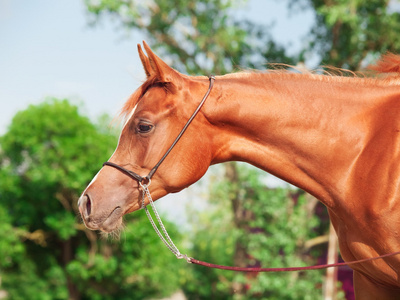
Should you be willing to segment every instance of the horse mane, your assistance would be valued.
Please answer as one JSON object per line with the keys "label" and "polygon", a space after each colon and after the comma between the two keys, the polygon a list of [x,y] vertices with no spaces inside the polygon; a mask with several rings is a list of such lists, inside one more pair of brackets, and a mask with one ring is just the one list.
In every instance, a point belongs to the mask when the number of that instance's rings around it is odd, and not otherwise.
{"label": "horse mane", "polygon": [[374,65],[369,66],[368,69],[372,70],[378,73],[384,73],[391,74],[396,77],[400,76],[400,55],[398,55],[391,53],[387,53]]}
{"label": "horse mane", "polygon": [[337,77],[352,77],[356,78],[363,77],[367,76],[362,72],[357,72],[342,68],[327,65],[314,69],[308,69],[304,64],[300,64],[295,66],[286,64],[278,63],[267,64],[271,68],[266,72],[274,74],[291,74],[310,75],[310,76],[314,75],[318,76],[319,75],[330,77],[336,76]]}
{"label": "horse mane", "polygon": [[359,71],[355,72],[347,69],[330,66],[324,66],[320,68],[313,70],[308,69],[302,64],[296,66],[292,66],[287,64],[275,63],[269,64],[272,68],[272,70],[268,70],[268,72],[273,73],[291,73],[294,71],[295,73],[306,74],[313,75],[311,74],[320,75],[332,76],[347,77],[359,77],[364,78],[373,76],[373,78],[377,74],[385,74],[392,77],[400,77],[400,55],[388,52],[382,56],[375,64],[370,65],[363,71]]}
{"label": "horse mane", "polygon": [[243,70],[239,72],[225,75],[224,78],[241,79],[251,76],[258,76],[262,77],[270,75],[286,79],[298,78],[299,77],[322,81],[329,81],[336,80],[346,82],[355,78],[362,80],[358,82],[373,82],[378,85],[400,85],[400,56],[392,53],[387,53],[380,58],[375,64],[369,65],[364,71],[352,71],[347,69],[330,66],[325,66],[315,69],[309,69],[301,64],[296,66],[280,63],[272,63],[268,64],[268,69],[264,71],[254,70]]}
{"label": "horse mane", "polygon": [[[224,75],[221,77],[228,79],[241,79],[256,76],[274,75],[286,78],[293,78],[293,76],[299,76],[322,80],[330,81],[332,77],[339,78],[343,80],[347,80],[351,78],[359,78],[367,80],[375,80],[375,82],[389,83],[399,84],[400,72],[400,56],[392,53],[387,53],[380,58],[376,63],[367,67],[366,71],[360,72],[355,72],[345,69],[329,66],[325,66],[322,68],[311,70],[302,65],[295,66],[281,63],[275,63],[269,64],[270,68],[265,71],[255,70],[242,70],[238,72]],[[159,82],[156,77],[151,76],[129,97],[120,111],[119,118],[126,119],[149,88],[158,84],[161,85],[168,91],[168,85]]]}

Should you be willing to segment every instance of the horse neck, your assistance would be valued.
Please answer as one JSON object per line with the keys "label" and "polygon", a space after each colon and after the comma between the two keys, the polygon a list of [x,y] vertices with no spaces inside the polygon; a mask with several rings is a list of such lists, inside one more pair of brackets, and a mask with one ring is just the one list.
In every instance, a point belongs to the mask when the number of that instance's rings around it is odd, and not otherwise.
{"label": "horse neck", "polygon": [[342,199],[346,180],[351,176],[352,167],[371,134],[368,129],[371,108],[379,105],[383,96],[379,95],[360,79],[339,78],[335,77],[281,74],[254,74],[234,77],[233,75],[216,78],[214,102],[205,112],[209,121],[216,129],[217,135],[215,149],[214,163],[234,160],[247,162],[303,189],[314,195],[329,207],[336,206],[335,199]]}

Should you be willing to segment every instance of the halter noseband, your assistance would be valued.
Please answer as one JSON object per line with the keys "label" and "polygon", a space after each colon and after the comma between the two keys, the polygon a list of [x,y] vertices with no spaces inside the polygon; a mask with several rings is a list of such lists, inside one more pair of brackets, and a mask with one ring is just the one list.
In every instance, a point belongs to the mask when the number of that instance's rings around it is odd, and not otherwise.
{"label": "halter noseband", "polygon": [[158,168],[180,139],[190,124],[196,116],[202,107],[209,95],[212,89],[215,80],[215,76],[211,75],[209,77],[209,87],[207,91],[202,100],[177,137],[169,148],[166,152],[158,162],[150,171],[148,175],[144,177],[132,171],[128,170],[121,166],[114,163],[108,161],[102,164],[103,166],[107,165],[115,168],[119,170],[132,178],[136,180],[141,184],[149,185],[152,177]]}

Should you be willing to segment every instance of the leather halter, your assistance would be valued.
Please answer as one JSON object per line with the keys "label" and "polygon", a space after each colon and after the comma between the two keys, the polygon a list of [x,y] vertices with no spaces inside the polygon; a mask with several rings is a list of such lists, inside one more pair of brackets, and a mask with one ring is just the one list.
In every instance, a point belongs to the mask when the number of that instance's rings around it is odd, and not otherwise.
{"label": "leather halter", "polygon": [[177,137],[169,148],[166,152],[158,162],[150,171],[147,176],[142,176],[119,165],[108,161],[104,163],[103,162],[103,166],[107,165],[115,168],[121,171],[132,178],[143,184],[149,185],[152,177],[162,163],[177,143],[180,139],[190,124],[196,116],[202,107],[209,95],[212,89],[215,79],[215,75],[209,75],[209,87],[207,91],[202,100]]}

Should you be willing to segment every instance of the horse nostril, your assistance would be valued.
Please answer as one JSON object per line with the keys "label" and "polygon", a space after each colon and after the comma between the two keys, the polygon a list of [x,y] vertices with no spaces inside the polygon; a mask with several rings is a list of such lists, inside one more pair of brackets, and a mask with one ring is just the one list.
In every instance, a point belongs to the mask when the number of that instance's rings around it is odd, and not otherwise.
{"label": "horse nostril", "polygon": [[88,195],[84,195],[86,196],[86,201],[87,199],[86,204],[86,210],[87,216],[90,216],[91,212],[91,201]]}

